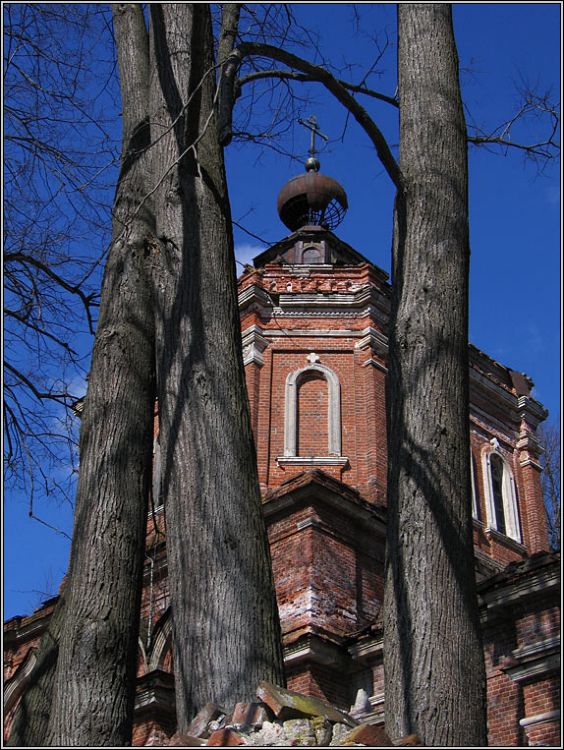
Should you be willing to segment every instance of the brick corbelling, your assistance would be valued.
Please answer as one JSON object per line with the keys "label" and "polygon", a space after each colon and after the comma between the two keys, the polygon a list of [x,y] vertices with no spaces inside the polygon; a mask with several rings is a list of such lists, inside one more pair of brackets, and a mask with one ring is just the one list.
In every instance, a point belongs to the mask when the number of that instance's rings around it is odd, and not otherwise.
{"label": "brick corbelling", "polygon": [[[264,496],[264,509],[267,519],[273,512],[277,513],[288,505],[300,501],[304,498],[312,497],[312,493],[316,492],[318,499],[334,502],[337,506],[342,505],[344,513],[347,506],[341,499],[349,502],[353,507],[357,506],[360,512],[366,514],[367,521],[370,517],[380,523],[385,523],[385,508],[366,501],[359,492],[352,487],[333,478],[324,471],[318,470],[311,470],[302,472],[290,478],[281,485],[270,489]],[[281,502],[287,497],[287,503]]]}
{"label": "brick corbelling", "polygon": [[379,290],[386,297],[390,297],[390,286],[387,280],[387,274],[368,262],[363,264],[340,266],[334,266],[330,268],[316,268],[312,266],[308,267],[307,272],[302,274],[297,268],[270,263],[259,270],[243,274],[238,280],[238,289],[239,293],[253,285],[259,286],[270,293],[277,293],[286,292],[288,283],[300,284],[300,290],[315,289],[322,292],[349,293],[351,289],[369,286]]}
{"label": "brick corbelling", "polygon": [[508,586],[519,582],[524,579],[531,578],[533,573],[537,576],[542,576],[547,579],[541,588],[545,588],[547,583],[549,583],[553,580],[559,580],[560,562],[560,553],[538,553],[526,559],[514,563],[505,568],[498,574],[479,584],[478,589],[479,594],[483,595],[496,589],[504,589]]}

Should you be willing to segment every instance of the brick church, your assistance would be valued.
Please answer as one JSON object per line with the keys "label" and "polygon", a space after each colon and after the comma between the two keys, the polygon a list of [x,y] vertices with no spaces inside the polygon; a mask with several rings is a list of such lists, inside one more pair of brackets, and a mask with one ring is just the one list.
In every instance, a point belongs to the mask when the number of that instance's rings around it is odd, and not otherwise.
{"label": "brick church", "polygon": [[[337,182],[319,172],[319,162],[309,159],[304,173],[286,183],[278,199],[279,213],[291,234],[256,257],[239,279],[239,303],[245,372],[282,632],[288,687],[329,701],[373,723],[382,723],[385,697],[381,614],[386,530],[386,485],[387,463],[385,384],[387,375],[387,336],[390,290],[387,274],[333,234],[348,205],[345,192]],[[549,552],[536,430],[548,413],[531,395],[532,381],[470,345],[471,502],[474,530],[475,557],[487,677],[489,744],[501,746],[560,745],[560,558]],[[141,626],[134,745],[144,745],[160,735],[164,741],[176,730],[163,507],[159,505],[158,416],[155,423],[154,505],[149,514]],[[5,675],[5,723],[8,727],[34,665],[34,650],[57,599],[51,599],[31,615],[13,618],[4,625]]]}

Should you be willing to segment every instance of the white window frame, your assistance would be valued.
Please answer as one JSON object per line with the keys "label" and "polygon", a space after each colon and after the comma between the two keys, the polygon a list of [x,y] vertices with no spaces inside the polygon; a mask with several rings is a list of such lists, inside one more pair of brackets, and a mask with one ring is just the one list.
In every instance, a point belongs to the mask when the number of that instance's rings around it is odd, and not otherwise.
{"label": "white window frame", "polygon": [[480,520],[480,515],[478,509],[478,498],[476,488],[476,483],[474,471],[474,459],[472,449],[470,449],[470,467],[471,489],[472,517],[475,520]]}
{"label": "white window frame", "polygon": [[486,501],[488,528],[501,533],[497,528],[491,470],[491,458],[494,454],[499,457],[503,466],[502,489],[503,506],[505,521],[505,535],[518,543],[522,543],[522,538],[520,526],[515,482],[512,469],[508,461],[497,447],[498,443],[495,441],[496,445],[491,449],[484,451],[482,458]]}
{"label": "white window frame", "polygon": [[328,441],[327,452],[319,455],[341,457],[341,424],[340,401],[340,384],[337,374],[329,368],[319,363],[315,363],[292,372],[288,374],[285,387],[285,415],[284,438],[284,458],[297,457],[298,391],[301,383],[306,375],[312,372],[321,374],[327,383],[328,391]]}
{"label": "white window frame", "polygon": [[162,469],[160,438],[159,433],[154,437],[153,444],[152,467],[152,484],[151,488],[152,496],[152,502],[150,505],[149,511],[151,514],[161,510],[164,506],[164,504],[161,500],[162,495],[161,491]]}

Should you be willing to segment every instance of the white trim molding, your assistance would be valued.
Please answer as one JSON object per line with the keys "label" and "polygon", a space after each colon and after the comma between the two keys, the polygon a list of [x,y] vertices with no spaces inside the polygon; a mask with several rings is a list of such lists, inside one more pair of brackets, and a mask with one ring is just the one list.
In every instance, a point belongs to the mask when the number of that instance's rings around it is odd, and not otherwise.
{"label": "white trim molding", "polygon": [[171,647],[172,631],[172,620],[170,610],[166,611],[154,631],[155,636],[152,644],[148,661],[148,672],[159,669],[162,669],[163,663],[166,656]]}
{"label": "white trim molding", "polygon": [[308,373],[319,373],[327,383],[328,391],[328,442],[326,458],[333,457],[341,457],[341,424],[340,401],[340,383],[337,375],[333,370],[317,361],[305,367],[289,373],[286,380],[285,393],[284,438],[284,455],[281,459],[292,458],[297,458],[298,391],[301,383]]}
{"label": "white trim molding", "polygon": [[268,347],[268,341],[264,338],[262,330],[258,326],[254,325],[242,332],[243,362],[245,366],[251,363],[253,363],[261,367],[264,365],[263,351]]}
{"label": "white trim molding", "polygon": [[554,721],[559,720],[561,714],[560,709],[555,709],[555,710],[541,714],[538,714],[534,716],[524,718],[519,720],[520,727],[526,727],[537,724],[542,723],[549,721]]}
{"label": "white trim molding", "polygon": [[29,683],[31,674],[37,662],[36,652],[36,648],[31,648],[24,659],[10,679],[5,683],[4,688],[3,706],[4,714],[7,714],[15,705]]}
{"label": "white trim molding", "polygon": [[478,508],[478,498],[476,488],[476,484],[474,468],[474,458],[472,448],[470,448],[470,467],[471,489],[471,498],[472,516],[473,520],[478,521],[480,520],[480,516]]}
{"label": "white trim molding", "polygon": [[345,466],[348,462],[348,457],[340,456],[314,456],[310,457],[290,456],[278,456],[277,461],[278,465],[283,466],[301,465],[308,466]]}

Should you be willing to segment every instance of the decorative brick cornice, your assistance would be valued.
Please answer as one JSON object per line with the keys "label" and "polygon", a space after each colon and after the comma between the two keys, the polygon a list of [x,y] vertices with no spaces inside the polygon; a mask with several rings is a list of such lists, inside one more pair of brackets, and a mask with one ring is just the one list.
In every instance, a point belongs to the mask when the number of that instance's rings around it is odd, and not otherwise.
{"label": "decorative brick cornice", "polygon": [[389,313],[389,301],[387,297],[374,287],[366,285],[359,289],[346,293],[303,293],[298,291],[294,293],[283,293],[279,295],[277,310],[277,315],[289,317],[308,316],[312,315],[326,317],[360,317],[371,316],[386,325]]}
{"label": "decorative brick cornice", "polygon": [[239,293],[238,298],[238,302],[240,311],[244,310],[252,305],[257,305],[260,307],[264,307],[273,308],[273,303],[271,298],[265,290],[260,286],[255,284],[251,284]]}
{"label": "decorative brick cornice", "polygon": [[548,554],[539,554],[538,556],[524,560],[519,563],[512,563],[503,571],[478,585],[479,601],[481,612],[481,619],[484,624],[503,615],[506,610],[519,602],[523,603],[528,599],[539,594],[547,596],[557,595],[560,590],[560,573],[559,562],[556,557]]}
{"label": "decorative brick cornice", "polygon": [[[363,330],[323,329],[311,329],[307,328],[301,329],[291,328],[291,334],[292,338],[358,338],[363,336]],[[279,329],[266,329],[262,331],[262,336],[269,338],[277,338],[284,335]]]}
{"label": "decorative brick cornice", "polygon": [[30,615],[26,616],[17,616],[4,623],[3,630],[3,640],[5,649],[14,647],[19,643],[28,641],[40,636],[45,629],[53,612],[54,608],[59,597],[55,597],[46,602],[38,609]]}
{"label": "decorative brick cornice", "polygon": [[471,366],[470,369],[470,383],[471,387],[477,388],[501,404],[514,415],[514,419],[517,419],[517,413],[518,401],[517,397],[503,386]]}
{"label": "decorative brick cornice", "polygon": [[171,673],[156,669],[138,678],[136,687],[135,708],[135,719],[138,720],[142,715],[145,719],[148,714],[155,717],[162,721],[163,717],[171,719],[176,715],[175,700],[174,677]]}
{"label": "decorative brick cornice", "polygon": [[363,367],[371,366],[381,371],[385,374],[389,373],[388,372],[388,368],[373,358],[371,356],[369,359],[365,360],[362,364]]}
{"label": "decorative brick cornice", "polygon": [[512,666],[501,668],[510,678],[514,682],[521,683],[533,679],[539,680],[544,678],[549,675],[560,671],[560,645],[558,642],[558,653],[554,652],[548,655],[543,654],[519,664]]}
{"label": "decorative brick cornice", "polygon": [[315,663],[342,669],[348,666],[347,652],[341,646],[334,642],[313,634],[307,634],[284,648],[284,664],[286,668],[294,668],[309,663]]}
{"label": "decorative brick cornice", "polygon": [[548,412],[541,403],[530,396],[524,395],[518,396],[517,408],[521,419],[531,426],[533,430],[548,416]]}
{"label": "decorative brick cornice", "polygon": [[496,435],[504,450],[511,452],[514,446],[514,442],[517,436],[517,419],[512,422],[502,421],[477,405],[471,394],[470,405],[470,418],[471,428],[483,441],[488,442],[492,435]]}
{"label": "decorative brick cornice", "polygon": [[363,639],[349,645],[347,649],[349,653],[355,662],[372,662],[383,657],[383,636],[381,633],[371,637]]}
{"label": "decorative brick cornice", "polygon": [[348,457],[342,456],[315,456],[311,457],[289,456],[280,456],[276,459],[279,466],[346,466],[349,460]]}
{"label": "decorative brick cornice", "polygon": [[520,460],[520,466],[523,468],[530,466],[534,468],[539,472],[543,470],[541,464],[537,461],[528,457],[526,457]]}
{"label": "decorative brick cornice", "polygon": [[[277,317],[297,318],[302,317],[330,317],[334,318],[351,317],[372,317],[383,325],[387,325],[390,303],[387,295],[371,284],[364,284],[355,289],[353,285],[347,292],[342,291],[332,292],[322,291],[318,292],[300,291],[301,279],[304,274],[303,270],[300,274],[292,273],[290,278],[295,277],[295,282],[288,281],[288,289],[284,292],[275,294],[274,298],[259,284],[251,284],[239,292],[238,298],[240,311],[246,310],[253,306],[260,310],[274,310]],[[291,287],[299,286],[296,290]]]}
{"label": "decorative brick cornice", "polygon": [[318,318],[370,318],[377,319],[377,310],[373,305],[369,305],[364,308],[357,308],[355,307],[335,309],[333,306],[319,307],[314,310],[308,306],[297,305],[291,308],[279,306],[273,310],[277,318],[289,318],[293,319],[317,317]]}
{"label": "decorative brick cornice", "polygon": [[331,477],[320,470],[312,470],[297,475],[275,490],[268,492],[263,501],[263,509],[266,521],[281,512],[286,512],[296,506],[300,506],[305,502],[320,502],[330,507],[337,512],[337,516],[345,516],[368,524],[373,533],[377,533],[383,540],[385,536],[385,508],[371,504],[362,498],[359,493],[342,482]]}
{"label": "decorative brick cornice", "polygon": [[262,329],[258,325],[253,325],[242,332],[243,361],[245,365],[253,363],[261,367],[264,363],[263,351],[268,347],[268,341],[263,335]]}
{"label": "decorative brick cornice", "polygon": [[543,449],[535,435],[531,432],[527,431],[522,431],[516,444],[517,449],[523,452],[529,452],[538,455],[542,454]]}
{"label": "decorative brick cornice", "polygon": [[367,327],[362,331],[363,335],[362,339],[355,344],[355,349],[363,349],[370,348],[373,352],[381,357],[386,357],[388,353],[388,337],[376,328],[372,327]]}
{"label": "decorative brick cornice", "polygon": [[514,681],[522,682],[532,677],[538,678],[560,669],[560,634],[554,637],[537,641],[512,651],[511,663],[501,669]]}

